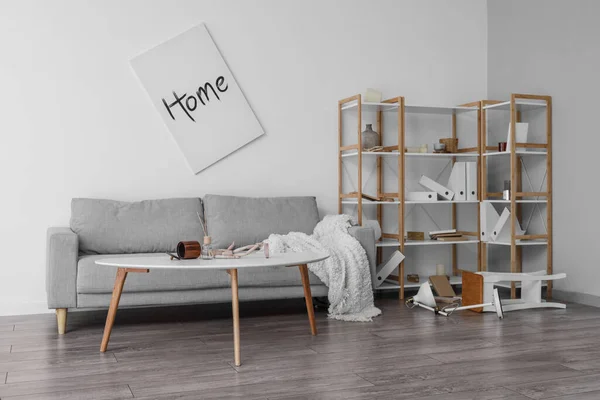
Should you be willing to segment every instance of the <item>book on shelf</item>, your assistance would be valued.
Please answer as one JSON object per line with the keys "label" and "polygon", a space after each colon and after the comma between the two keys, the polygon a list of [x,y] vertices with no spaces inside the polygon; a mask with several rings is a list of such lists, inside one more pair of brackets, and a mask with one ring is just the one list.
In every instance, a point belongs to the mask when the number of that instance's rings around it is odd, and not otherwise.
{"label": "book on shelf", "polygon": [[468,239],[467,237],[460,235],[456,236],[438,237],[434,240],[443,241],[467,241]]}

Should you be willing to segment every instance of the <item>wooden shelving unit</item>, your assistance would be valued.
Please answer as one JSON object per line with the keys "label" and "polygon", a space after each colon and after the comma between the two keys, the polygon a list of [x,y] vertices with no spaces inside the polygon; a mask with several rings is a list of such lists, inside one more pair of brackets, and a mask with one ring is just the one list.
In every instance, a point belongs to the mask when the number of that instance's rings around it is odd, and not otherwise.
{"label": "wooden shelving unit", "polygon": [[[339,133],[338,168],[338,211],[342,214],[344,205],[353,205],[357,207],[357,216],[360,224],[363,220],[363,207],[376,207],[377,219],[382,227],[385,207],[397,207],[397,219],[398,233],[383,233],[382,238],[377,244],[379,262],[383,248],[396,248],[405,254],[405,247],[416,246],[450,246],[452,250],[452,284],[460,284],[460,279],[457,258],[457,245],[477,244],[477,269],[480,270],[481,248],[479,241],[480,234],[479,207],[477,207],[477,231],[461,231],[463,235],[473,237],[469,240],[449,242],[427,240],[423,241],[404,240],[405,228],[406,205],[414,204],[418,205],[451,204],[451,227],[457,229],[457,205],[462,204],[478,204],[481,199],[481,130],[482,103],[479,101],[454,107],[444,107],[413,105],[406,105],[404,97],[395,97],[379,103],[364,103],[360,94],[340,100],[338,104],[338,127]],[[406,159],[416,158],[431,159],[448,159],[454,164],[458,158],[474,158],[477,164],[478,188],[478,199],[474,201],[405,201],[406,179]],[[476,112],[477,145],[469,148],[459,148],[455,154],[405,153],[406,134],[405,129],[406,113],[428,114],[446,116],[450,117],[451,137],[457,138],[457,126],[456,115],[465,112]],[[369,152],[361,150],[363,122],[362,111],[376,112],[376,129],[383,139],[383,119],[386,114],[397,118],[397,145],[385,146],[383,152]],[[362,170],[364,157],[376,157],[377,187],[377,198],[383,197],[392,198],[395,201],[373,201],[364,198]],[[384,192],[382,160],[385,157],[396,157],[398,172],[396,192]],[[345,158],[357,159],[358,172],[356,192],[344,193],[342,179],[343,162]],[[343,113],[350,110],[357,111],[357,143],[348,145],[343,144]],[[398,285],[386,283],[381,289],[399,289],[400,299],[404,299],[404,287],[416,287],[416,284],[406,285],[404,279],[405,274],[403,261],[399,266]]]}
{"label": "wooden shelving unit", "polygon": [[[524,246],[546,246],[547,256],[546,272],[552,275],[552,100],[550,96],[522,94],[512,94],[509,101],[500,101],[486,100],[482,101],[481,138],[483,151],[482,156],[483,161],[481,171],[482,182],[481,191],[483,202],[510,204],[511,220],[511,230],[510,241],[500,242],[481,242],[481,266],[483,270],[487,270],[488,264],[487,254],[489,245],[510,246],[510,272],[522,272],[523,257],[522,252]],[[487,115],[488,110],[504,110],[509,112],[511,132],[511,145],[506,152],[498,152],[497,146],[488,146]],[[545,109],[546,143],[516,143],[516,123],[521,121],[526,112]],[[496,192],[488,192],[488,173],[487,160],[497,157],[509,158],[510,168],[511,196],[510,200],[500,200],[502,193]],[[533,234],[515,235],[517,222],[523,218],[523,205],[527,204],[540,205],[546,205],[546,234]],[[524,192],[522,171],[525,158],[537,158],[546,157],[546,170],[545,174],[546,190],[539,192]],[[516,287],[515,282],[510,282],[511,298],[516,298]],[[549,300],[552,296],[552,281],[547,282],[547,296]]]}

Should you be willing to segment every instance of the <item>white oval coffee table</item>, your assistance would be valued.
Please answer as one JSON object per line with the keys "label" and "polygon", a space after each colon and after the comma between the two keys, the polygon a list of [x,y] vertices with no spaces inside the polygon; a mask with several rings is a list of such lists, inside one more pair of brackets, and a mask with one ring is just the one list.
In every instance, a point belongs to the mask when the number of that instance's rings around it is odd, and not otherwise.
{"label": "white oval coffee table", "polygon": [[222,259],[204,260],[200,259],[188,260],[171,260],[169,255],[145,256],[129,256],[101,259],[94,262],[100,266],[117,267],[116,279],[108,312],[100,352],[106,352],[124,284],[128,273],[147,273],[154,269],[170,269],[174,270],[187,269],[201,270],[206,269],[215,269],[227,271],[231,278],[233,319],[234,341],[234,359],[236,367],[241,365],[240,346],[239,313],[238,284],[238,269],[247,269],[263,267],[286,267],[299,266],[312,336],[317,334],[307,264],[323,260],[329,257],[327,253],[305,252],[291,253],[272,254],[268,259],[261,253],[257,253],[238,259]]}

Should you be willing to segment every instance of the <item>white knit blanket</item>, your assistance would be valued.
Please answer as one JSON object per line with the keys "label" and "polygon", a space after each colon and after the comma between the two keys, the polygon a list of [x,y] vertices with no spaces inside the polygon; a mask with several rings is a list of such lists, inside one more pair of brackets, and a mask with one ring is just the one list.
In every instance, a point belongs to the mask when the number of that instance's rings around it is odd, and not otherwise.
{"label": "white knit blanket", "polygon": [[328,294],[329,304],[329,318],[346,321],[369,322],[374,317],[381,314],[381,310],[374,306],[372,287],[369,265],[366,252],[357,240],[347,232],[351,224],[352,217],[348,215],[329,215],[317,224],[312,235],[296,232],[292,232],[286,235],[271,234],[268,239],[270,251],[274,253],[312,251],[329,253],[330,257],[323,261],[308,264],[308,268],[329,288]]}

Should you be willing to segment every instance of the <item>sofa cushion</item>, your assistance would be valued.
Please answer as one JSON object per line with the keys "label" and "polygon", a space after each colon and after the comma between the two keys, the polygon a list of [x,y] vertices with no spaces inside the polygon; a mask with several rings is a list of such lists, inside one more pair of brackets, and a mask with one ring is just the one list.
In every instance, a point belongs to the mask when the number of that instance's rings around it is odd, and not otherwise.
{"label": "sofa cushion", "polygon": [[107,254],[144,253],[174,251],[177,243],[184,240],[202,241],[202,229],[196,213],[202,214],[202,204],[200,198],[188,198],[153,200],[149,200],[137,202],[126,202],[109,200],[74,198],[71,205],[72,210],[70,224],[72,230],[78,235],[80,252],[84,254]]}
{"label": "sofa cushion", "polygon": [[212,238],[213,244],[219,248],[226,247],[234,241],[237,247],[255,243],[267,239],[271,233],[286,234],[290,232],[301,232],[312,235],[315,226],[320,221],[315,197],[289,197],[255,198],[213,195],[206,195],[203,202],[208,231]]}
{"label": "sofa cushion", "polygon": [[[226,272],[222,270],[168,270],[154,269],[147,273],[132,273],[128,274],[124,288],[124,292],[145,292],[174,291],[225,288],[229,288],[229,278]],[[85,255],[80,257],[78,262],[77,285],[77,293],[84,294],[112,293],[117,267],[96,265],[94,261],[105,258],[123,257],[123,254],[113,254],[111,255]],[[302,284],[298,268],[288,267],[268,267],[263,268],[238,269],[239,287],[273,287],[298,286]],[[323,283],[311,272],[310,277],[311,285]],[[139,256],[151,256],[156,254],[135,254]]]}

